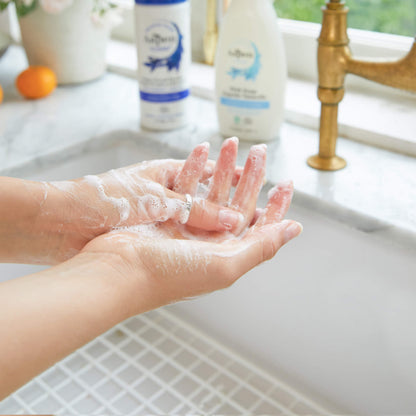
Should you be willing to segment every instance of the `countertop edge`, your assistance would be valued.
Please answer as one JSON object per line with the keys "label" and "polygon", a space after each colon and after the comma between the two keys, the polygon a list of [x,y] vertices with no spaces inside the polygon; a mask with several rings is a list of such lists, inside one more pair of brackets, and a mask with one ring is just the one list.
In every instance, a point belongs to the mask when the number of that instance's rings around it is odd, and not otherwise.
{"label": "countertop edge", "polygon": [[[336,203],[327,201],[312,194],[296,189],[296,182],[293,200],[294,205],[314,212],[336,222],[396,245],[410,249],[416,249],[416,232],[397,225],[351,209]],[[14,176],[23,177],[28,176],[42,169],[46,169],[59,163],[89,152],[93,152],[99,149],[108,148],[119,145],[123,143],[136,146],[139,132],[126,129],[117,131],[117,135],[112,132],[99,136],[89,138],[81,142],[73,143],[43,154],[32,159],[5,169],[0,169],[0,176]],[[140,141],[146,140],[150,145],[159,147],[161,157],[168,153],[171,158],[185,159],[188,153],[185,149],[171,145],[157,139],[157,133],[147,132],[144,136],[140,135]],[[275,184],[270,178],[264,188],[264,193]]]}

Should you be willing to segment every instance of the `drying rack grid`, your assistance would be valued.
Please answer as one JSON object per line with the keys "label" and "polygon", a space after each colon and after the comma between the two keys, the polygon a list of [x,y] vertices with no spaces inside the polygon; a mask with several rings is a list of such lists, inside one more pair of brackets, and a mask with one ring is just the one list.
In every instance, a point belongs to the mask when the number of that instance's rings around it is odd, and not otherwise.
{"label": "drying rack grid", "polygon": [[249,414],[294,415],[318,414],[323,416],[331,413],[283,383],[177,317],[169,311],[160,309],[127,320],[96,339],[46,371],[0,403],[0,414],[25,414],[29,413],[62,415],[67,414],[100,415],[104,414],[125,415],[164,414]]}

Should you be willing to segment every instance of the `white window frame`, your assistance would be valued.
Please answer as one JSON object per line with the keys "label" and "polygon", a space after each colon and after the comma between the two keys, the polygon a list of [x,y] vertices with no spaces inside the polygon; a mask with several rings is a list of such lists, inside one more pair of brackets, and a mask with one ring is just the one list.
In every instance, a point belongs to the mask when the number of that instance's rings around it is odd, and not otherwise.
{"label": "white window frame", "polygon": [[[321,24],[284,19],[280,19],[279,23],[285,44],[289,75],[291,77],[317,83],[317,39],[319,35]],[[348,29],[352,52],[356,56],[378,59],[393,60],[404,56],[409,50],[414,39],[410,37],[352,29]],[[192,54],[194,62],[203,62],[203,38],[205,26],[206,0],[191,0],[192,10]],[[123,9],[123,23],[113,30],[113,38],[131,43],[135,42],[134,15],[134,0],[112,0]],[[416,96],[361,79],[350,74],[347,78],[347,88],[354,88],[371,93],[410,98],[414,97],[416,102]],[[13,36],[18,37],[18,28],[12,29],[18,24],[12,21],[11,30]],[[221,5],[222,0],[218,0]]]}
{"label": "white window frame", "polygon": [[[416,157],[416,138],[415,134],[416,106],[416,94],[384,86],[349,74],[346,78],[346,96],[340,106],[339,121],[339,134],[343,137],[378,147]],[[289,77],[289,81],[286,99],[285,119],[289,122],[316,130],[319,128],[320,105],[316,95],[317,83],[317,40],[321,28],[321,24],[284,19],[280,19],[279,23],[286,49]],[[414,39],[409,37],[353,29],[349,29],[348,34],[353,55],[367,59],[397,60],[409,51]],[[190,0],[192,13],[192,54],[194,62],[203,62],[203,38],[205,27],[206,0]],[[195,64],[193,91],[199,95],[213,98],[213,71],[207,66]],[[134,42],[134,17],[132,0],[118,0],[124,9],[125,23],[114,31],[114,37],[129,42]],[[357,109],[365,105],[365,113],[357,113]]]}
{"label": "white window frame", "polygon": [[[279,22],[286,49],[289,75],[294,78],[317,82],[317,39],[319,35],[321,24],[284,19],[280,19]],[[410,49],[413,39],[409,37],[354,29],[349,29],[348,33],[353,54],[357,56],[377,59],[377,58],[389,60],[397,59],[405,55]],[[193,13],[192,17],[193,21],[193,43],[192,47],[193,61],[203,62],[202,40],[205,23],[205,1],[199,0],[191,0]],[[128,0],[117,0],[124,10],[124,23],[114,30],[113,38],[134,43],[134,23],[133,4]],[[369,82],[354,76],[347,76],[347,85],[371,92],[386,93],[401,96],[403,92],[384,87],[378,84]]]}
{"label": "white window frame", "polygon": [[[340,106],[339,125],[339,134],[346,138],[416,157],[416,135],[415,131],[416,109],[416,94],[398,90],[365,80],[349,74],[346,80],[346,96]],[[316,130],[319,126],[319,102],[316,97],[317,79],[317,40],[320,30],[321,24],[280,19],[279,23],[285,44],[289,74],[289,81],[286,99],[286,121]],[[134,4],[133,0],[113,0],[123,8],[124,22],[113,31],[113,39],[122,41],[113,41],[109,48],[108,61],[110,69],[124,75],[135,76],[137,63],[135,55]],[[354,56],[392,60],[402,57],[410,50],[414,38],[353,29],[349,29],[350,43]],[[190,0],[192,8],[192,54],[194,62],[203,62],[203,36],[205,28],[205,12],[206,0]],[[193,92],[211,99],[213,95],[214,75],[211,67],[195,63],[193,67]],[[366,107],[365,116],[361,113],[357,114],[357,108]],[[11,29],[16,25],[16,40],[18,36],[17,22],[12,22]]]}

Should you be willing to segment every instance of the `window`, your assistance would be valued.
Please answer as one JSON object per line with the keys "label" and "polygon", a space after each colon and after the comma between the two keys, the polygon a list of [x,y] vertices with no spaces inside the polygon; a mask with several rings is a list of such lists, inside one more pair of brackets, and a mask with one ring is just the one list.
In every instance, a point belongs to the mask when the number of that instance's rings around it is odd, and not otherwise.
{"label": "window", "polygon": [[[363,95],[348,103],[343,102],[345,108],[351,108],[351,112],[343,110],[342,115],[349,114],[343,122],[345,129],[344,135],[359,141],[383,146],[407,154],[416,155],[415,140],[413,130],[416,96],[353,76],[347,76],[347,96],[354,97],[354,93]],[[288,107],[288,114],[292,114],[291,122],[313,128],[317,126],[319,114],[315,114],[318,107],[316,100],[317,70],[317,40],[321,27],[322,13],[321,9],[325,4],[325,0],[274,0],[280,18],[279,23],[285,43],[289,73],[292,85],[300,87],[295,92],[303,94],[303,107],[297,102]],[[405,55],[411,47],[416,29],[416,0],[345,0],[349,8],[348,35],[354,56],[373,58],[385,60],[395,60]],[[205,27],[206,0],[190,0],[192,8],[191,18],[192,22],[192,51],[194,61],[201,62],[203,55],[203,38]],[[134,27],[133,10],[134,0],[112,0],[125,7],[125,21],[113,33],[114,38],[130,42],[134,41]],[[400,129],[396,128],[397,121],[390,123],[390,131],[384,128],[386,122],[380,124],[379,115],[379,108],[387,108],[384,100],[389,97],[389,110],[395,102],[394,111],[390,111],[390,118],[386,117],[385,121],[395,117],[400,120]],[[367,105],[373,110],[364,118],[355,116],[356,102],[363,99],[369,100]],[[377,33],[377,30],[395,33]],[[362,119],[364,125],[355,122]],[[221,6],[224,0],[217,0]],[[370,124],[370,114],[373,118]]]}
{"label": "window", "polygon": [[[416,32],[416,4],[415,0],[347,0],[345,4],[349,7],[348,20],[348,26],[352,28],[366,30],[376,32],[381,32],[407,36],[414,36]],[[279,17],[296,20],[320,23],[322,16],[320,8],[325,4],[325,0],[275,0],[275,7]]]}

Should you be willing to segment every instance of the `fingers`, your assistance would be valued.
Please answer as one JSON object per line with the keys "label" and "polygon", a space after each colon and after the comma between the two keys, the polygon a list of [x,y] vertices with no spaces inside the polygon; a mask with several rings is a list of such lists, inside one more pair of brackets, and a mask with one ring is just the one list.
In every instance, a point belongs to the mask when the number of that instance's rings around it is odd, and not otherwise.
{"label": "fingers", "polygon": [[211,231],[231,231],[240,228],[244,221],[243,215],[237,211],[227,208],[222,207],[209,201],[200,198],[196,198],[195,197],[187,224],[188,225],[204,230]]}
{"label": "fingers", "polygon": [[256,220],[255,226],[261,226],[267,224],[279,222],[283,219],[289,209],[293,194],[293,181],[286,181],[278,184],[269,191],[268,196],[269,199],[265,209],[262,213],[257,221]]}
{"label": "fingers", "polygon": [[261,208],[256,208],[256,210],[254,214],[253,218],[250,224],[250,226],[253,226],[264,213],[265,211],[265,209]]}
{"label": "fingers", "polygon": [[236,209],[243,213],[246,219],[245,226],[247,226],[251,221],[256,210],[257,199],[265,178],[266,166],[266,153],[267,147],[264,145],[256,145],[251,148],[245,165],[244,170],[237,187],[231,204],[231,207]]}
{"label": "fingers", "polygon": [[177,193],[195,195],[199,181],[203,174],[206,163],[208,159],[209,147],[209,143],[205,142],[195,147],[187,159],[182,169],[175,182],[173,190]]}
{"label": "fingers", "polygon": [[207,199],[212,202],[222,205],[228,203],[231,187],[235,172],[235,166],[238,150],[238,139],[234,137],[226,140],[223,144],[214,170],[212,183],[209,194]]}
{"label": "fingers", "polygon": [[153,195],[147,195],[139,210],[146,213],[147,222],[163,222],[171,219],[177,222],[206,231],[231,231],[241,226],[244,221],[243,215],[239,212],[229,208],[223,207],[201,198],[193,198],[190,212],[188,209],[186,196],[166,189],[166,195],[161,199]]}
{"label": "fingers", "polygon": [[232,182],[232,186],[235,187],[237,186],[239,182],[243,172],[244,168],[240,166],[237,166],[235,170]]}
{"label": "fingers", "polygon": [[301,224],[292,220],[285,220],[281,222],[273,224],[268,224],[251,230],[243,240],[249,243],[249,247],[246,254],[251,266],[251,268],[263,262],[271,259],[281,247],[297,236],[302,232],[303,228]]}
{"label": "fingers", "polygon": [[[201,179],[202,182],[207,181],[211,178],[212,178],[215,168],[216,162],[212,160],[208,160],[203,173]],[[235,169],[232,180],[232,187],[236,187],[242,175],[244,167],[238,166]]]}

